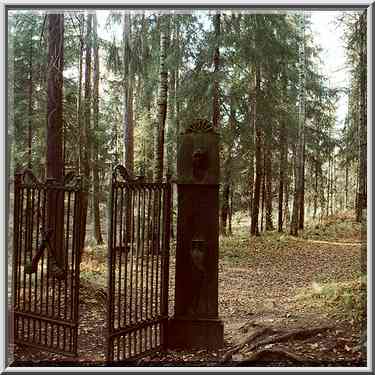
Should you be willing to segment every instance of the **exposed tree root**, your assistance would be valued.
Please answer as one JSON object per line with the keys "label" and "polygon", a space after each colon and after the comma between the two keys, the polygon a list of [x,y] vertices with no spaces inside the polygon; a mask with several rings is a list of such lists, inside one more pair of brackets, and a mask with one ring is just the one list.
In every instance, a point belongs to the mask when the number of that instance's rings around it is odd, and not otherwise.
{"label": "exposed tree root", "polygon": [[252,364],[258,362],[266,362],[278,360],[290,360],[294,362],[301,363],[306,363],[307,359],[294,353],[288,351],[284,349],[264,349],[254,353],[247,357],[243,360],[239,361],[238,362],[237,366]]}
{"label": "exposed tree root", "polygon": [[327,330],[332,327],[317,327],[315,328],[298,329],[288,332],[287,332],[277,336],[267,338],[256,343],[249,347],[248,350],[249,351],[253,350],[261,346],[274,343],[284,342],[290,340],[303,340],[318,334]]}
{"label": "exposed tree root", "polygon": [[231,349],[225,353],[222,359],[223,362],[227,361],[231,359],[233,354],[234,354],[244,347],[246,345],[250,343],[255,339],[260,336],[265,335],[274,335],[279,331],[275,331],[273,328],[269,327],[264,327],[254,332],[248,336],[238,344],[236,345]]}
{"label": "exposed tree root", "polygon": [[[301,329],[297,329],[287,332],[268,327],[265,327],[254,332],[248,336],[238,344],[224,354],[222,360],[224,362],[231,360],[233,355],[239,351],[247,345],[252,344],[247,348],[246,352],[250,352],[264,345],[288,341],[289,340],[303,340],[332,328],[330,327],[321,327]],[[274,350],[266,349],[255,352],[249,358],[253,361],[259,360],[256,353],[264,353],[258,355],[264,355],[270,352],[274,352]],[[278,355],[283,354],[292,358],[294,355],[297,362],[298,356],[292,353],[279,349],[281,350],[276,351]],[[272,336],[251,344],[254,340],[261,336]],[[254,356],[254,360],[250,358]]]}

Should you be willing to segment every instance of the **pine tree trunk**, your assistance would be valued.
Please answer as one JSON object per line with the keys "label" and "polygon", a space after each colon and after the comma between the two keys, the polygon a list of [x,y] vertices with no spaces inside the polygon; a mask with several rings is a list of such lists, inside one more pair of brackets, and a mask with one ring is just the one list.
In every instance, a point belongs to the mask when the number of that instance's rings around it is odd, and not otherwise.
{"label": "pine tree trunk", "polygon": [[93,199],[94,221],[94,233],[97,244],[100,245],[105,244],[102,236],[100,214],[100,195],[99,172],[99,160],[98,156],[99,152],[99,141],[98,137],[99,123],[99,82],[100,78],[99,55],[99,50],[97,28],[97,17],[94,13],[93,22],[93,31],[94,43],[93,47],[94,55],[93,87],[93,124],[95,135],[94,133],[93,152]]}
{"label": "pine tree trunk", "polygon": [[251,221],[253,205],[254,184],[254,165],[253,167],[254,161],[254,157],[253,153],[251,153],[250,158],[250,165],[248,175],[248,212],[250,220],[250,227],[251,225]]}
{"label": "pine tree trunk", "polygon": [[[124,67],[123,84],[123,143],[124,147],[123,151],[125,168],[131,177],[134,173],[134,139],[133,116],[133,77],[131,69],[131,17],[128,11],[125,11],[123,19],[123,42],[124,46],[123,53],[123,63]],[[132,231],[131,226],[131,215],[132,217],[131,206],[132,194],[126,194],[124,205],[125,205],[125,215],[124,232],[123,236],[124,244],[127,249],[131,241],[131,235]]]}
{"label": "pine tree trunk", "polygon": [[264,176],[265,182],[265,209],[266,213],[265,218],[265,230],[270,231],[274,230],[273,222],[272,207],[272,199],[273,201],[272,192],[272,160],[271,153],[272,127],[270,123],[267,128],[267,133],[265,137],[267,145],[265,149],[265,178]]}
{"label": "pine tree trunk", "polygon": [[[264,231],[263,227],[264,228],[263,224],[264,222],[264,217],[265,199],[265,178],[265,173],[262,173],[261,184],[262,189],[261,196],[261,226],[260,231],[262,232]],[[263,168],[263,172],[265,169],[266,168]]]}
{"label": "pine tree trunk", "polygon": [[64,54],[64,19],[62,14],[48,14],[48,66],[47,89],[48,100],[47,101],[47,178],[53,178],[57,181],[61,182],[63,178],[63,140],[62,136],[63,128],[63,76]]}
{"label": "pine tree trunk", "polygon": [[91,88],[91,51],[92,45],[91,41],[92,35],[92,14],[88,13],[86,21],[86,35],[85,42],[86,46],[85,65],[84,99],[83,106],[83,114],[82,141],[81,148],[82,146],[82,163],[84,179],[83,180],[83,188],[87,193],[83,201],[83,209],[86,216],[88,211],[88,206],[90,201],[88,198],[90,193],[91,153],[91,112],[91,101],[92,97]]}
{"label": "pine tree trunk", "polygon": [[299,117],[297,146],[297,150],[295,158],[296,171],[295,176],[295,188],[294,193],[292,217],[290,234],[294,236],[298,236],[299,220],[300,216],[299,212],[301,207],[301,201],[303,198],[302,194],[303,188],[303,182],[304,178],[303,173],[303,165],[302,161],[303,157],[304,141],[305,104],[305,32],[305,24],[304,15],[302,15],[299,21],[300,32],[302,38],[302,42],[300,46],[299,61]]}
{"label": "pine tree trunk", "polygon": [[146,100],[146,112],[147,116],[148,130],[151,136],[149,140],[144,138],[145,144],[145,162],[146,178],[150,181],[154,181],[154,169],[155,155],[154,157],[155,149],[155,131],[156,127],[152,121],[151,112],[151,104],[150,100]]}
{"label": "pine tree trunk", "polygon": [[313,219],[315,222],[317,212],[318,196],[318,162],[319,161],[315,160],[315,175],[314,192],[313,211]]}
{"label": "pine tree trunk", "polygon": [[176,137],[175,136],[175,71],[172,71],[170,75],[169,90],[169,96],[167,116],[167,176],[173,175],[175,169],[173,161],[175,160],[173,153],[173,146],[175,142]]}
{"label": "pine tree trunk", "polygon": [[260,68],[257,64],[256,69],[255,101],[254,121],[255,131],[255,170],[256,168],[255,174],[254,195],[252,204],[251,223],[250,234],[254,236],[255,235],[259,235],[259,231],[258,222],[259,214],[260,194],[262,175],[263,164],[262,159],[262,130],[260,122],[257,113],[257,99],[259,95],[260,87]]}
{"label": "pine tree trunk", "polygon": [[179,98],[180,80],[180,62],[181,58],[180,45],[180,27],[178,23],[176,27],[177,54],[178,58],[177,57],[177,62],[175,70],[175,90],[174,92],[175,96],[174,100],[175,106],[175,111],[176,141],[176,145],[177,143],[177,139],[180,132],[180,102]]}
{"label": "pine tree trunk", "polygon": [[335,210],[336,199],[335,192],[335,155],[333,150],[332,162],[331,171],[331,215],[333,215]]}
{"label": "pine tree trunk", "polygon": [[230,189],[228,179],[227,177],[224,182],[223,185],[222,201],[221,212],[220,231],[222,236],[227,236],[227,224],[229,209],[229,201]]}
{"label": "pine tree trunk", "polygon": [[230,199],[229,205],[228,220],[228,236],[232,236],[233,234],[232,227],[233,209],[233,202],[234,188],[233,184],[229,187],[230,189],[230,195],[229,199]]}
{"label": "pine tree trunk", "polygon": [[82,13],[79,17],[80,21],[80,42],[79,65],[79,70],[78,89],[77,98],[78,96],[77,105],[77,122],[79,130],[79,151],[77,163],[77,169],[79,174],[81,174],[82,168],[82,162],[84,159],[83,147],[85,135],[84,134],[83,110],[82,105],[82,88],[83,66],[83,62],[84,40],[84,16]]}
{"label": "pine tree trunk", "polygon": [[360,22],[360,77],[359,81],[360,93],[360,100],[359,143],[359,177],[358,198],[356,220],[360,223],[363,219],[363,210],[365,210],[367,205],[366,189],[367,177],[367,160],[366,156],[367,152],[366,129],[367,122],[366,83],[366,12],[361,14],[359,22]]}
{"label": "pine tree trunk", "polygon": [[294,181],[295,179],[294,186],[293,203],[292,212],[292,216],[290,234],[294,236],[298,236],[298,229],[299,209],[300,205],[299,198],[299,177],[300,163],[297,151],[295,147],[293,158],[294,156]]}
{"label": "pine tree trunk", "polygon": [[83,138],[83,160],[82,160],[84,175],[85,176],[84,183],[85,190],[89,191],[90,179],[90,164],[91,160],[90,156],[91,125],[90,127],[91,117],[91,102],[92,98],[91,87],[91,51],[92,45],[91,41],[92,35],[92,14],[89,13],[87,16],[86,31],[86,41],[85,72],[84,95],[84,115]]}
{"label": "pine tree trunk", "polygon": [[[48,14],[48,60],[47,83],[47,182],[53,180],[59,183],[63,183],[63,172],[64,168],[63,151],[63,81],[64,59],[64,14]],[[64,223],[64,196],[53,189],[47,189],[47,227],[52,229],[52,238],[54,249],[56,256],[55,260],[60,268],[65,268],[64,261],[65,258],[63,249],[64,235],[63,227]],[[52,268],[51,257],[48,257],[48,269]]]}
{"label": "pine tree trunk", "polygon": [[298,228],[302,230],[304,229],[304,224],[305,204],[305,154],[305,141],[303,140],[302,162],[301,173],[302,177],[301,182],[300,203],[299,212],[299,223]]}
{"label": "pine tree trunk", "polygon": [[132,176],[134,172],[134,137],[133,114],[133,76],[130,68],[131,64],[131,18],[129,13],[125,11],[123,31],[124,51],[124,75],[123,80],[124,84],[123,89],[123,124],[124,146],[124,164],[127,170]]}
{"label": "pine tree trunk", "polygon": [[[248,172],[248,206],[250,221],[250,228],[251,226],[251,221],[253,205],[254,183],[254,160],[255,138],[256,104],[256,89],[250,82],[249,93],[249,116],[250,138],[251,142],[249,151],[250,155],[249,167]],[[252,80],[249,81],[252,82]]]}
{"label": "pine tree trunk", "polygon": [[213,59],[214,68],[213,91],[213,110],[212,121],[214,129],[219,129],[220,125],[220,114],[219,91],[219,81],[218,76],[220,65],[219,41],[220,35],[220,14],[216,14],[213,21],[214,23],[215,43],[215,47]]}
{"label": "pine tree trunk", "polygon": [[33,107],[33,51],[32,44],[33,42],[32,35],[30,35],[30,45],[29,64],[29,68],[28,91],[28,168],[31,169],[32,167],[32,129],[33,123],[32,125]]}
{"label": "pine tree trunk", "polygon": [[348,194],[349,178],[349,165],[348,160],[346,160],[345,169],[345,210],[348,210],[349,208]]}
{"label": "pine tree trunk", "polygon": [[287,182],[285,185],[284,191],[285,189],[284,204],[284,218],[283,223],[284,221],[285,225],[286,230],[290,222],[289,202],[289,185]]}
{"label": "pine tree trunk", "polygon": [[279,146],[280,150],[279,173],[279,190],[278,201],[279,205],[278,214],[278,232],[283,232],[283,203],[285,172],[284,172],[287,164],[285,160],[287,156],[286,154],[287,150],[286,137],[286,128],[284,120],[281,125],[280,136],[280,144]]}
{"label": "pine tree trunk", "polygon": [[327,202],[326,213],[326,217],[330,216],[329,215],[330,202],[331,192],[330,190],[331,186],[331,158],[329,155],[328,165],[328,169],[327,186]]}

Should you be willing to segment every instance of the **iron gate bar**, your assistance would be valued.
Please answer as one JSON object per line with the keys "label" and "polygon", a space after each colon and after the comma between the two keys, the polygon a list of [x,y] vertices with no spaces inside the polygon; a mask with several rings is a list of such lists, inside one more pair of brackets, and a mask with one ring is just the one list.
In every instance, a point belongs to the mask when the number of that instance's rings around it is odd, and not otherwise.
{"label": "iron gate bar", "polygon": [[107,337],[107,361],[112,362],[124,361],[136,358],[165,346],[168,315],[168,288],[169,243],[170,221],[170,206],[171,192],[170,183],[151,183],[131,178],[123,166],[117,166],[113,172],[111,188],[111,197],[109,207],[109,247],[108,258],[109,276],[108,280]]}
{"label": "iron gate bar", "polygon": [[[29,169],[15,174],[14,203],[14,245],[12,281],[13,290],[12,305],[14,319],[13,324],[13,342],[66,355],[77,355],[78,313],[79,273],[79,255],[82,247],[86,216],[82,204],[85,195],[82,191],[80,179],[71,180],[69,184],[58,184],[52,181],[45,183],[39,182]],[[47,225],[52,226],[51,231],[53,239],[47,238],[47,244],[44,237]],[[66,277],[60,278],[63,274],[56,273],[56,265],[64,265]],[[56,245],[60,247],[64,254],[55,252]],[[47,214],[47,208],[49,204],[48,212],[55,212],[50,218]],[[56,215],[61,215],[60,222]],[[58,229],[62,232],[59,238]],[[47,247],[43,250],[43,245]]]}

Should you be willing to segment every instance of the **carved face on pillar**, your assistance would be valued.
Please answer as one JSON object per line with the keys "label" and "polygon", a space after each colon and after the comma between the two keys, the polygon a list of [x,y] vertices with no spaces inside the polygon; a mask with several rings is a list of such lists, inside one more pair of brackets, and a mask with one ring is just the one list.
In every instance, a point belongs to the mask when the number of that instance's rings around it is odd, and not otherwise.
{"label": "carved face on pillar", "polygon": [[192,159],[193,171],[193,175],[196,181],[200,181],[203,180],[207,171],[207,153],[204,149],[198,148],[193,152]]}

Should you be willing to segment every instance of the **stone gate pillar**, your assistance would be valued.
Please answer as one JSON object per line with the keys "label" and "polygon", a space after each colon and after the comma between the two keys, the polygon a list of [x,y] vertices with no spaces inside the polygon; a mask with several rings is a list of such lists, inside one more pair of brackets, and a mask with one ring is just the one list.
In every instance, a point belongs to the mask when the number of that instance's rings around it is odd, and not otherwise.
{"label": "stone gate pillar", "polygon": [[218,316],[218,249],[219,227],[219,137],[207,120],[195,120],[180,137],[177,158],[178,214],[177,223],[176,273],[175,284],[175,315],[169,322],[168,337],[168,347],[173,348],[218,348],[223,346],[223,325]]}

